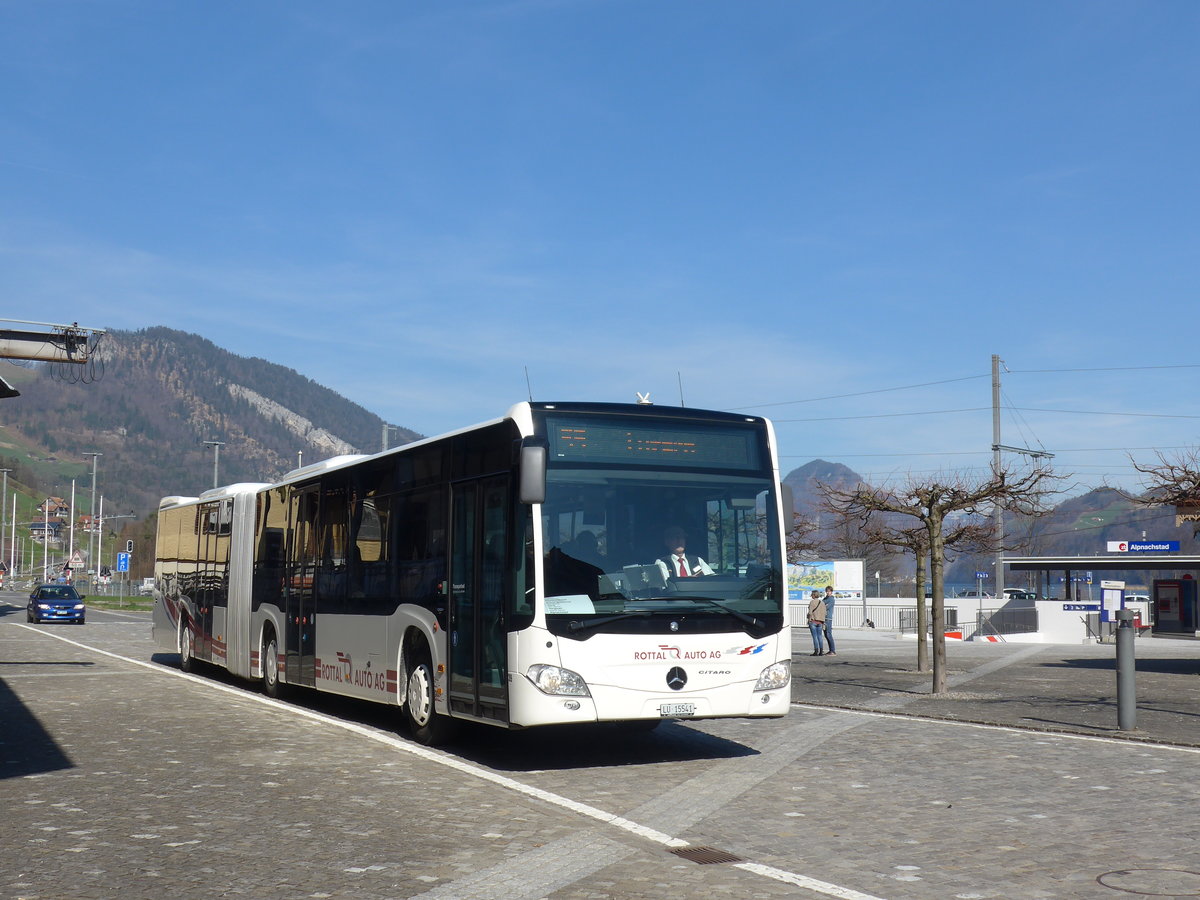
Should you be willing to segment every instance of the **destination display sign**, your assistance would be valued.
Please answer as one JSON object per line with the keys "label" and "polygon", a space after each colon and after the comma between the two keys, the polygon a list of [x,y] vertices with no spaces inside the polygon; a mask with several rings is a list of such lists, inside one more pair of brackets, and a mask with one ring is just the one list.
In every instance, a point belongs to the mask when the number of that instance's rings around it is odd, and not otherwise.
{"label": "destination display sign", "polygon": [[658,423],[650,427],[633,418],[604,420],[564,417],[547,417],[547,436],[551,460],[596,463],[634,463],[689,468],[713,468],[758,470],[764,466],[759,430],[752,427],[716,425],[709,426],[665,425]]}

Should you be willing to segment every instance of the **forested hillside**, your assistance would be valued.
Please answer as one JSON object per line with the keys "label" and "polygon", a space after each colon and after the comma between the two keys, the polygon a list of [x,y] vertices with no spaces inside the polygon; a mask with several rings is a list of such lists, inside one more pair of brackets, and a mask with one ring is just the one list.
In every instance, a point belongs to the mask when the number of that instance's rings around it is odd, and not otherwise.
{"label": "forested hillside", "polygon": [[[260,359],[237,356],[196,335],[159,327],[133,332],[112,331],[105,336],[98,358],[102,361],[90,383],[62,381],[62,367],[2,362],[6,378],[17,386],[22,395],[3,402],[2,454],[14,480],[37,479],[36,492],[66,496],[73,477],[78,490],[91,490],[91,461],[84,452],[98,451],[98,492],[105,496],[106,512],[149,514],[163,495],[194,495],[212,486],[214,450],[203,441],[220,441],[220,482],[271,481],[295,467],[301,455],[307,463],[345,452],[374,452],[380,449],[383,421],[362,407],[290,369]],[[418,438],[413,430],[397,429],[392,443]]]}

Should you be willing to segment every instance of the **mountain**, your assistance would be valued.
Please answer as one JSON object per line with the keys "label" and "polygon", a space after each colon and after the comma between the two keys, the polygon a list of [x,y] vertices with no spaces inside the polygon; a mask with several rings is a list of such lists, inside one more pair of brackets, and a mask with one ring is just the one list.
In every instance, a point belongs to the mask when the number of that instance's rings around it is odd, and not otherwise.
{"label": "mountain", "polygon": [[[21,396],[3,401],[5,429],[0,434],[0,455],[15,479],[44,494],[67,497],[74,478],[79,511],[89,509],[93,458],[83,454],[97,451],[97,494],[105,498],[105,514],[134,512],[140,519],[155,509],[161,496],[197,494],[213,486],[214,459],[219,451],[219,482],[275,481],[303,460],[310,463],[339,454],[380,450],[384,421],[373,413],[288,368],[261,359],[236,356],[199,336],[157,326],[136,332],[110,331],[104,337],[95,364],[82,369],[61,364],[17,364],[0,361],[0,375],[19,390]],[[411,429],[397,428],[392,442],[405,442],[421,436]],[[218,449],[204,441],[222,441]]]}
{"label": "mountain", "polygon": [[819,517],[821,504],[823,497],[820,491],[820,485],[824,484],[837,489],[849,490],[864,482],[860,475],[844,465],[817,459],[789,472],[783,479],[784,483],[792,488],[795,511],[806,518]]}

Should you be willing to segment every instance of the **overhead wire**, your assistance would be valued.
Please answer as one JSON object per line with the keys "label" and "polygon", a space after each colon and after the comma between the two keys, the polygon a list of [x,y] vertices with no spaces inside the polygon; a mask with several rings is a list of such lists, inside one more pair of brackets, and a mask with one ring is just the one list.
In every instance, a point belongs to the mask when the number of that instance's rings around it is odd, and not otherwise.
{"label": "overhead wire", "polygon": [[[1046,446],[1023,413],[1169,419],[1200,419],[1200,415],[1025,407],[1015,406],[1007,392],[1002,391],[1003,409],[1026,445],[1046,451]],[[749,410],[868,396],[983,379],[991,376],[980,374],[840,394],[765,403],[733,408],[739,410]],[[990,406],[918,411],[779,419],[774,419],[778,424],[811,423],[950,415],[988,411]],[[1054,369],[1010,369],[1004,364],[1005,373],[1011,375],[1040,374],[1059,374],[1200,369],[1200,364],[1081,367]],[[893,458],[985,455],[993,451],[936,451],[901,453],[851,453],[787,454],[780,458]],[[1056,449],[1055,455],[1069,453],[1166,451],[1191,449],[1186,445],[1169,447],[1120,447]],[[1113,475],[1121,474],[1102,464],[1078,464],[1075,468],[1098,469]]]}
{"label": "overhead wire", "polygon": [[[990,378],[989,374],[979,374],[939,380],[927,382],[825,396],[784,401],[777,401],[730,408],[735,411],[739,411],[836,399],[843,399],[889,392],[899,391],[979,379]],[[1191,369],[1200,368],[1200,364],[1181,364],[1160,366],[1130,366],[1126,365],[1105,367],[1021,370],[1011,370],[1005,365],[1006,374],[1043,374],[1054,373],[1059,374],[1093,372],[1122,372],[1152,370]]]}

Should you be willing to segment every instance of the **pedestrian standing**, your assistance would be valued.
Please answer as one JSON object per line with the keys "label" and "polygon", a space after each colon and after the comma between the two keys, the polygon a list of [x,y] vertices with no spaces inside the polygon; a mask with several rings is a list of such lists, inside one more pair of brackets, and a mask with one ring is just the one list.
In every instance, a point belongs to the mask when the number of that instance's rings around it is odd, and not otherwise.
{"label": "pedestrian standing", "polygon": [[832,632],[834,615],[835,597],[834,589],[830,584],[825,587],[824,601],[826,608],[826,613],[824,625],[824,637],[828,648],[827,655],[836,656],[834,639]]}
{"label": "pedestrian standing", "polygon": [[812,590],[810,598],[807,619],[814,647],[813,656],[820,656],[824,654],[822,635],[825,623],[826,605],[820,591]]}

